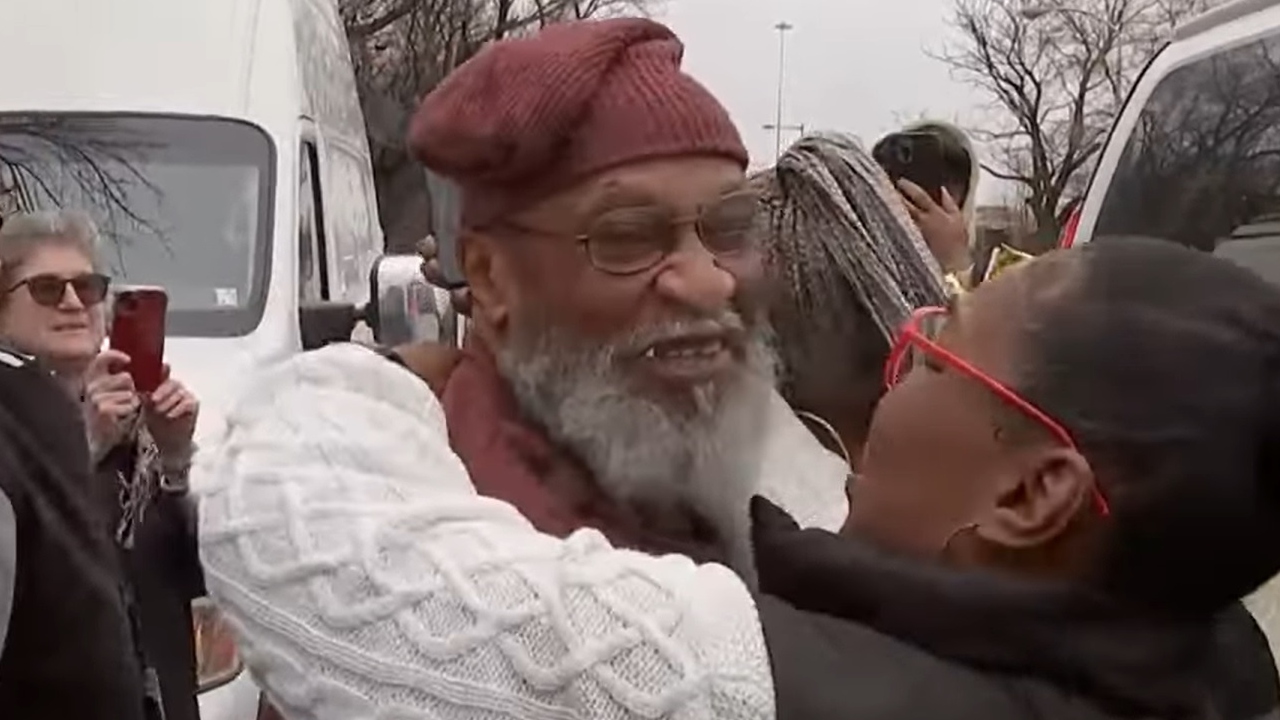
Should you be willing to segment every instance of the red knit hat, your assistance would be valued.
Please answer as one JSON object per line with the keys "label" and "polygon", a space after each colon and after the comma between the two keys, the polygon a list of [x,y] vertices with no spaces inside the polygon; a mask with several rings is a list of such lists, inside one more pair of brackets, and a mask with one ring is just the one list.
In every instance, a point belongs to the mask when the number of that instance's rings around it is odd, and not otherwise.
{"label": "red knit hat", "polygon": [[699,154],[724,156],[747,166],[747,152],[726,110],[703,86],[680,70],[684,46],[668,28],[651,20],[629,18],[556,24],[530,36],[493,42],[463,64],[423,99],[410,125],[409,149],[424,165],[461,185],[463,200],[463,224],[474,227],[486,224],[598,172],[621,164],[659,157]]}

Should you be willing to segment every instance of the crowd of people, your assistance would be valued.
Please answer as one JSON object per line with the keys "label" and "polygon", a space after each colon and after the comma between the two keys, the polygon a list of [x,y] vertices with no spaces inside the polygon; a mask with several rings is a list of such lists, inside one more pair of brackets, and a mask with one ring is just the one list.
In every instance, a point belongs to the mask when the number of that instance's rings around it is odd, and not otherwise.
{"label": "crowd of people", "polygon": [[[1280,712],[1280,685],[1266,639],[1239,600],[1280,570],[1280,404],[1269,394],[1280,376],[1280,289],[1227,262],[1157,241],[1121,240],[1050,253],[979,283],[972,250],[977,157],[960,130],[939,122],[907,129],[936,135],[952,163],[939,193],[890,177],[856,138],[833,132],[804,136],[766,170],[749,176],[747,152],[723,105],[682,69],[680,40],[650,19],[571,22],[489,45],[425,97],[409,129],[416,158],[462,189],[464,289],[453,300],[470,318],[466,345],[329,346],[264,370],[229,412],[226,433],[195,453],[196,399],[174,378],[144,397],[130,386],[126,357],[102,349],[108,280],[94,268],[93,226],[72,212],[15,217],[0,227],[0,334],[12,345],[0,365],[0,612],[0,716],[96,718],[196,718],[189,601],[206,591],[235,624],[246,662],[281,717],[332,720],[369,717],[676,718],[1165,718],[1255,720]],[[439,278],[435,245],[426,243],[424,273]]]}

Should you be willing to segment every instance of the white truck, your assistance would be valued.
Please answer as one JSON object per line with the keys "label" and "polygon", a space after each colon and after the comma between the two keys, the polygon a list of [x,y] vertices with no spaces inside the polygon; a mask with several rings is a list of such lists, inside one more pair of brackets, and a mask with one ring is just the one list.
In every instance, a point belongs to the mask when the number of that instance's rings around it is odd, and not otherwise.
{"label": "white truck", "polygon": [[[436,301],[448,299],[419,280],[417,258],[384,256],[368,146],[345,34],[334,0],[44,0],[13,4],[0,24],[0,65],[8,68],[0,98],[0,211],[71,206],[94,214],[107,240],[103,261],[120,283],[164,286],[170,294],[165,355],[178,375],[203,401],[197,440],[216,432],[241,379],[253,367],[332,340],[375,335],[400,341],[431,335],[449,324]],[[259,693],[240,663],[231,635],[211,606],[197,602],[194,624],[203,720],[253,720],[260,711]]]}
{"label": "white truck", "polygon": [[[1237,262],[1280,284],[1280,0],[1234,0],[1180,26],[1142,74],[1114,126],[1083,201],[1067,228],[1063,244],[1102,242],[1121,236],[1153,237],[1184,244]],[[1280,656],[1280,580],[1273,580],[1247,601]]]}

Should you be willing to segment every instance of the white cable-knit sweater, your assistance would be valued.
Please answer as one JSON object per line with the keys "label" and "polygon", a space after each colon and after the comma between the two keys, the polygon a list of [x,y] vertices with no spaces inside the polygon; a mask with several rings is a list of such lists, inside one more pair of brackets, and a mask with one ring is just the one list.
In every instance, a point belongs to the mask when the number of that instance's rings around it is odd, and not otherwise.
{"label": "white cable-knit sweater", "polygon": [[[193,471],[193,484],[201,496],[201,543],[208,588],[239,632],[243,656],[259,683],[290,720],[406,720],[410,718],[772,718],[773,689],[764,641],[750,594],[734,573],[721,566],[613,549],[598,532],[583,529],[564,540],[540,534],[509,505],[475,495],[463,465],[449,448],[442,409],[424,382],[358,345],[344,345],[300,355],[262,374],[231,412],[224,435],[205,446]],[[815,454],[799,422],[781,419],[766,468],[787,480],[785,492],[767,492],[815,524],[836,526],[844,516],[843,468]]]}

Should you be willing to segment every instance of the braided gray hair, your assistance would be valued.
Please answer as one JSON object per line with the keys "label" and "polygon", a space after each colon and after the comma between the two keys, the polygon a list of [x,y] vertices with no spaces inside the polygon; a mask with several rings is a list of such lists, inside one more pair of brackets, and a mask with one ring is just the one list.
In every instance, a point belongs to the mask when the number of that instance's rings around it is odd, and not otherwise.
{"label": "braided gray hair", "polygon": [[942,304],[947,296],[942,272],[884,171],[851,135],[820,132],[800,139],[782,155],[776,166],[753,176],[752,182],[764,204],[757,231],[776,289],[769,309],[782,367],[783,393],[794,406],[816,411],[869,412],[880,393],[880,376],[890,337],[918,306]]}

